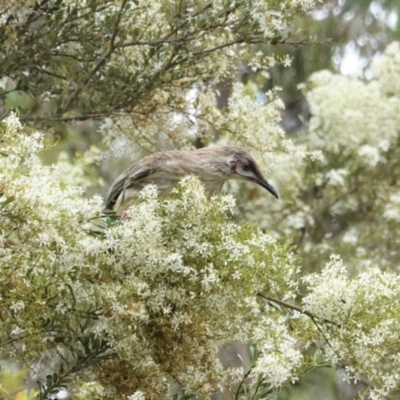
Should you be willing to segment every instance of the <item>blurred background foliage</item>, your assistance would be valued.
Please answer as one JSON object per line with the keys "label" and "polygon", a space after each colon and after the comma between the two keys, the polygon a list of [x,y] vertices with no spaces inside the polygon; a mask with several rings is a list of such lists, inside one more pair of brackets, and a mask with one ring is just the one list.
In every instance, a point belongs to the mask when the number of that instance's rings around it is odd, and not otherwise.
{"label": "blurred background foliage", "polygon": [[[11,111],[16,111],[23,122],[32,129],[43,130],[54,143],[52,150],[43,154],[43,161],[50,164],[57,161],[77,165],[76,175],[71,174],[71,182],[86,183],[86,194],[106,193],[111,182],[131,159],[106,160],[100,166],[97,162],[83,164],[82,154],[90,150],[95,153],[104,147],[98,129],[105,118],[117,112],[132,112],[138,114],[151,113],[157,105],[151,98],[153,92],[174,81],[184,87],[186,73],[196,74],[196,59],[177,59],[182,68],[168,75],[168,82],[161,74],[148,76],[144,70],[140,79],[117,64],[107,62],[117,43],[114,27],[120,17],[118,12],[110,13],[109,20],[101,25],[95,25],[95,19],[74,15],[75,2],[51,1],[32,2],[32,14],[22,25],[17,23],[18,5],[10,15],[8,1],[0,0],[0,80],[0,118],[4,118]],[[310,118],[310,110],[300,85],[306,82],[314,72],[326,69],[348,76],[358,76],[368,80],[374,76],[370,65],[392,41],[400,40],[400,2],[395,0],[324,0],[307,13],[294,12],[290,29],[272,38],[268,44],[253,44],[250,51],[283,60],[288,53],[292,59],[291,67],[279,62],[272,66],[266,74],[252,69],[245,61],[232,67],[253,97],[262,97],[269,90],[280,86],[280,95],[285,105],[281,124],[287,135],[301,142]],[[276,395],[278,399],[353,399],[366,387],[365,381],[354,385],[347,385],[338,379],[339,372],[320,369],[309,373],[294,385]],[[349,226],[348,214],[343,217],[323,215],[323,209],[319,218],[324,222],[310,234],[314,242],[323,242],[327,230],[334,230],[334,225]],[[226,108],[231,90],[231,79],[218,84],[218,105]],[[377,170],[373,182],[380,182],[388,170],[398,170],[396,146],[389,158],[392,162],[387,170]],[[381,232],[376,232],[370,224],[364,234],[369,237],[369,248],[372,254],[380,240]],[[102,14],[102,2],[86,1],[87,15]],[[320,253],[308,252],[307,257],[308,266],[311,270],[320,263]],[[325,252],[329,255],[333,246],[339,252],[348,253],[339,235]],[[140,32],[132,31],[130,41],[153,40],[140,37]],[[11,390],[5,384],[11,379],[3,375],[0,388],[7,393]],[[149,61],[162,48],[155,45],[148,52]],[[199,69],[197,73],[205,82],[212,79]],[[28,399],[27,395],[7,395],[3,398]],[[308,194],[313,205],[319,200],[318,194]],[[336,157],[331,164],[343,165],[346,161]],[[362,222],[365,215],[358,211],[360,222],[352,219],[351,223]],[[204,144],[193,140],[194,147]],[[163,2],[162,7],[168,7],[168,2]],[[329,225],[327,229],[320,228],[325,224]],[[297,239],[303,241],[301,232]],[[392,257],[397,258],[397,249]],[[78,48],[80,56],[75,55]]]}
{"label": "blurred background foliage", "polygon": [[31,388],[27,388],[27,382],[29,378],[29,372],[24,369],[14,368],[6,366],[0,370],[0,399],[5,400],[34,400],[39,392]]}
{"label": "blurred background foliage", "polygon": [[400,3],[395,0],[345,0],[329,1],[323,0],[307,16],[301,15],[295,18],[295,28],[290,32],[284,45],[267,46],[264,50],[268,54],[290,54],[293,59],[291,67],[287,68],[279,65],[272,68],[270,79],[266,79],[262,85],[263,90],[277,86],[282,88],[281,95],[285,103],[286,108],[283,119],[283,127],[287,133],[298,133],[302,132],[303,122],[309,118],[309,111],[304,96],[298,87],[299,83],[306,82],[313,72],[326,69],[349,76],[362,76],[368,79],[371,75],[370,67],[371,61],[382,53],[388,43],[400,39],[400,26],[399,17]]}

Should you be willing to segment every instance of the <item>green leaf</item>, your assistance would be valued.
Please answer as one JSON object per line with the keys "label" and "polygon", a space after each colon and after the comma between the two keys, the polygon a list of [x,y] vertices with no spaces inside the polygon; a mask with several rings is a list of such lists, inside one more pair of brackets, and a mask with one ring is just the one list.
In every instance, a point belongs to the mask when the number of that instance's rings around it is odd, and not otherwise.
{"label": "green leaf", "polygon": [[[0,201],[0,208],[4,208],[9,204],[15,200],[15,196],[11,196],[5,199],[7,200],[4,201]],[[5,197],[4,195],[0,197]]]}

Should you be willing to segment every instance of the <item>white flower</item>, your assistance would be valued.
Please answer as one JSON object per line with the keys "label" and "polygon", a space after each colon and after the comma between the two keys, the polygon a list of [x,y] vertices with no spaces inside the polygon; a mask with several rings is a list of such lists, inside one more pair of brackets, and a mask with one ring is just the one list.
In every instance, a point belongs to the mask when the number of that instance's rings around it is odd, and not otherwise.
{"label": "white flower", "polygon": [[375,167],[378,163],[380,160],[380,156],[378,148],[368,145],[364,145],[359,148],[358,153],[364,162],[371,167]]}
{"label": "white flower", "polygon": [[345,184],[345,179],[349,172],[345,169],[331,169],[326,175],[327,181],[328,179],[328,184],[335,186],[344,186]]}
{"label": "white flower", "polygon": [[343,240],[346,244],[347,243],[354,245],[357,244],[359,233],[357,229],[357,228],[354,227],[347,230],[343,236]]}
{"label": "white flower", "polygon": [[145,400],[145,396],[143,392],[139,391],[136,391],[135,393],[129,396],[128,395],[128,400]]}
{"label": "white flower", "polygon": [[22,301],[13,301],[9,307],[12,311],[17,313],[17,312],[25,309],[25,303]]}

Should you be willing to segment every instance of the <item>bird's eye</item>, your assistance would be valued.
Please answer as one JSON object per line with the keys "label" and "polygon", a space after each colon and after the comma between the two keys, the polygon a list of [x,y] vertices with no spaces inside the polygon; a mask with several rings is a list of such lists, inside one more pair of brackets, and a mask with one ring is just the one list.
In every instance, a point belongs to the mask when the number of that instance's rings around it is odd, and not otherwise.
{"label": "bird's eye", "polygon": [[243,170],[246,171],[248,171],[250,168],[249,164],[244,164],[243,166]]}

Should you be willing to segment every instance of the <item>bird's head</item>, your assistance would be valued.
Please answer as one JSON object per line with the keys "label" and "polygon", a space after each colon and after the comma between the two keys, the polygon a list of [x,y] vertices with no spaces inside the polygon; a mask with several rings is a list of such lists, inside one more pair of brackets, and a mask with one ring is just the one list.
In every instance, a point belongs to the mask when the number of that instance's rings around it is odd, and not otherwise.
{"label": "bird's head", "polygon": [[228,165],[230,169],[230,178],[235,179],[253,182],[261,186],[269,192],[275,197],[278,198],[278,195],[276,191],[263,176],[256,162],[252,157],[246,150],[239,148],[227,146],[229,148],[227,160],[228,160]]}

